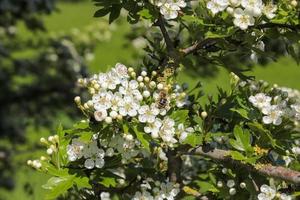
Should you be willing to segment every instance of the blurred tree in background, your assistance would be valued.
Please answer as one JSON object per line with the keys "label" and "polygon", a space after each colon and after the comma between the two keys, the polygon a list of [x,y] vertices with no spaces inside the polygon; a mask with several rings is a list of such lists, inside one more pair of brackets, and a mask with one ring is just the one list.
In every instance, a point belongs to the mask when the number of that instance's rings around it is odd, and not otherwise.
{"label": "blurred tree in background", "polygon": [[[15,1],[5,0],[0,0],[0,92],[0,122],[0,187],[13,188],[14,183],[12,179],[14,171],[17,166],[13,166],[12,161],[13,157],[20,152],[24,152],[24,149],[18,148],[18,144],[26,144],[28,139],[25,134],[29,126],[40,127],[51,127],[51,121],[63,112],[67,116],[74,119],[77,114],[70,103],[76,94],[76,81],[80,76],[87,76],[86,61],[93,59],[93,53],[96,43],[100,41],[107,41],[110,37],[109,29],[106,24],[99,23],[90,25],[81,30],[73,30],[66,33],[62,33],[56,34],[47,32],[47,28],[44,25],[42,16],[49,14],[56,11],[54,0],[19,0]],[[18,32],[19,24],[24,24],[26,31]],[[26,32],[30,36],[23,36]]]}

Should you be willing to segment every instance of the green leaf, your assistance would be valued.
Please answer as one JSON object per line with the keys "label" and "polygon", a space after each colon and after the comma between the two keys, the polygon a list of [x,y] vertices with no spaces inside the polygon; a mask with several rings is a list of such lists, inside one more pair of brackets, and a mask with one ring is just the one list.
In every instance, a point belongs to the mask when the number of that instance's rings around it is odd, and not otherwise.
{"label": "green leaf", "polygon": [[146,150],[150,151],[150,147],[149,142],[150,138],[149,136],[147,141],[147,139],[147,138],[144,132],[140,132],[136,126],[134,126],[133,129],[136,135],[138,140],[142,143],[142,145]]}
{"label": "green leaf", "polygon": [[109,24],[110,24],[117,19],[120,15],[121,9],[122,7],[119,5],[115,5],[111,7],[111,11],[109,17]]}
{"label": "green leaf", "polygon": [[208,38],[224,38],[232,35],[236,32],[237,28],[233,26],[226,28],[220,28],[215,31],[211,32],[212,31],[208,31],[205,35],[206,40]]}
{"label": "green leaf", "polygon": [[109,12],[110,14],[111,8],[103,8],[99,10],[98,10],[94,13],[94,17],[102,17],[108,14]]}
{"label": "green leaf", "polygon": [[249,120],[249,115],[248,117],[249,112],[247,110],[243,109],[239,108],[241,109],[237,109],[234,108],[230,109],[230,110],[237,113],[242,117]]}
{"label": "green leaf", "polygon": [[183,144],[188,144],[192,146],[193,147],[195,147],[201,144],[202,144],[203,140],[203,136],[195,133],[191,134],[189,134],[185,140],[184,139]]}
{"label": "green leaf", "polygon": [[210,191],[208,192],[213,192],[215,193],[220,191],[212,184],[206,181],[196,181],[196,183],[200,188],[200,193],[204,193]]}
{"label": "green leaf", "polygon": [[235,149],[242,151],[251,152],[253,151],[253,149],[250,143],[251,141],[251,135],[249,131],[246,129],[244,132],[243,130],[240,126],[236,125],[234,129],[234,132],[235,140],[231,139],[230,138],[229,142]]}
{"label": "green leaf", "polygon": [[151,14],[149,9],[144,8],[144,9],[138,12],[138,13],[142,18],[147,19],[151,19],[152,18],[152,14]]}
{"label": "green leaf", "polygon": [[115,187],[117,183],[116,184],[115,178],[111,177],[102,177],[103,180],[100,182],[99,183],[106,187]]}
{"label": "green leaf", "polygon": [[244,161],[248,158],[244,156],[244,155],[237,151],[230,151],[230,156],[235,160],[236,160]]}
{"label": "green leaf", "polygon": [[49,199],[55,199],[66,192],[69,189],[73,186],[73,182],[74,176],[64,176],[62,177],[54,177],[50,178],[46,184],[42,186],[45,189],[50,191],[46,193],[45,199],[51,200]]}
{"label": "green leaf", "polygon": [[170,116],[170,118],[171,118],[178,123],[184,123],[188,117],[188,115],[189,111],[187,110],[176,110],[178,111],[173,111]]}
{"label": "green leaf", "polygon": [[79,189],[83,188],[87,188],[91,189],[92,187],[89,182],[89,178],[87,177],[76,177],[74,180],[74,181]]}
{"label": "green leaf", "polygon": [[274,139],[273,138],[270,131],[264,128],[260,123],[255,122],[253,123],[249,123],[247,124],[252,131],[259,134],[259,141],[261,146],[265,146],[271,143],[271,146],[275,148],[277,147],[280,148],[276,143],[276,140]]}

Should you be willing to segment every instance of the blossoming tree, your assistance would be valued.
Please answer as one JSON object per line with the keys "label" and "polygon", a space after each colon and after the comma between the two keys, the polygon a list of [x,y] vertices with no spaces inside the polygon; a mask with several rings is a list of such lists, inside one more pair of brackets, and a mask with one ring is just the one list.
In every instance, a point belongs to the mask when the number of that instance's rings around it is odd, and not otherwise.
{"label": "blossoming tree", "polygon": [[[63,198],[70,199],[131,199],[135,200],[210,199],[294,199],[299,195],[300,174],[299,169],[300,139],[299,125],[300,115],[300,91],[269,84],[246,76],[237,68],[229,66],[225,59],[237,51],[242,56],[266,55],[263,48],[264,41],[283,40],[288,54],[299,61],[299,8],[295,0],[264,1],[260,0],[214,0],[204,1],[162,0],[95,0],[97,6],[101,7],[95,14],[96,18],[108,15],[110,23],[119,17],[121,9],[126,10],[128,23],[142,23],[146,21],[152,25],[147,31],[158,34],[164,40],[148,38],[149,47],[145,48],[148,58],[144,60],[144,66],[134,68],[118,63],[109,71],[78,80],[78,84],[87,90],[89,95],[75,97],[75,102],[85,117],[71,129],[65,130],[60,126],[56,134],[40,141],[46,148],[46,154],[37,160],[29,160],[28,164],[37,170],[52,176],[43,187],[48,190],[47,199]],[[194,59],[203,58],[214,65],[222,65],[235,72],[231,74],[231,89],[228,93],[220,89],[216,100],[208,96],[208,103],[204,105],[199,102],[202,97],[200,83],[193,89],[177,83],[176,76],[182,70],[189,67],[185,61],[194,55]]]}

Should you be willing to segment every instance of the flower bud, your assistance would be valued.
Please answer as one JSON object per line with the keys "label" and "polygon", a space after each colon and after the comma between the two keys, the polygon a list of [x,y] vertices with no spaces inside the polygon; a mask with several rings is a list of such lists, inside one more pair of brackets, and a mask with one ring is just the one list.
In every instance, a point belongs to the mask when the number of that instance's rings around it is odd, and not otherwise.
{"label": "flower bud", "polygon": [[97,83],[93,85],[94,89],[99,90],[100,89],[100,85]]}
{"label": "flower bud", "polygon": [[135,70],[131,67],[129,67],[128,70],[129,73],[133,72]]}
{"label": "flower bud", "polygon": [[144,80],[147,84],[150,80],[150,78],[146,76],[145,78],[144,76]]}
{"label": "flower bud", "polygon": [[87,104],[89,108],[92,107],[93,107],[93,103],[90,99],[87,103]]}
{"label": "flower bud", "polygon": [[245,182],[241,182],[240,185],[240,187],[244,189],[245,187],[246,189],[246,183]]}
{"label": "flower bud", "polygon": [[46,152],[47,152],[48,155],[52,155],[53,153],[53,152],[52,148],[48,148]]}
{"label": "flower bud", "polygon": [[43,144],[47,144],[47,140],[43,137],[41,139],[40,137],[40,142]]}
{"label": "flower bud", "polygon": [[76,96],[74,99],[74,100],[76,104],[80,104],[81,102],[81,97],[80,96]]}
{"label": "flower bud", "polygon": [[91,94],[95,94],[96,92],[94,88],[89,88],[90,95]]}
{"label": "flower bud", "polygon": [[132,72],[130,73],[131,77],[135,78],[136,77],[136,73],[134,72]]}
{"label": "flower bud", "polygon": [[201,112],[201,116],[204,120],[208,115],[209,114],[205,111],[202,111],[204,112]]}
{"label": "flower bud", "polygon": [[146,90],[143,92],[143,96],[146,98],[148,98],[150,96],[150,92]]}
{"label": "flower bud", "polygon": [[112,118],[110,117],[106,117],[105,120],[105,122],[109,124],[112,123]]}
{"label": "flower bud", "polygon": [[231,7],[227,7],[226,11],[231,15],[234,13],[234,9]]}
{"label": "flower bud", "polygon": [[158,85],[157,83],[157,88],[158,90],[162,90],[164,87],[165,86],[161,83],[159,83]]}
{"label": "flower bud", "polygon": [[142,82],[140,82],[139,85],[140,88],[142,88],[146,85]]}
{"label": "flower bud", "polygon": [[27,165],[32,166],[33,163],[32,160],[27,160]]}
{"label": "flower bud", "polygon": [[152,71],[152,76],[156,76],[157,74],[157,72],[156,71]]}
{"label": "flower bud", "polygon": [[145,77],[146,75],[147,77],[147,72],[145,71],[143,71],[142,70],[141,75]]}
{"label": "flower bud", "polygon": [[296,0],[292,0],[294,1],[291,1],[291,5],[294,7],[296,7],[298,4]]}
{"label": "flower bud", "polygon": [[44,156],[41,156],[40,159],[42,161],[44,161],[48,159]]}
{"label": "flower bud", "polygon": [[115,111],[111,111],[109,115],[111,117],[114,119],[116,119],[118,115],[119,114]]}
{"label": "flower bud", "polygon": [[49,142],[53,143],[54,141],[54,137],[53,136],[49,136],[48,139]]}
{"label": "flower bud", "polygon": [[226,169],[228,168],[223,168],[222,171],[223,174],[226,174],[228,170]]}
{"label": "flower bud", "polygon": [[89,109],[90,108],[88,104],[87,103],[83,103],[85,104],[83,105],[85,109]]}
{"label": "flower bud", "polygon": [[143,77],[142,76],[138,76],[137,79],[137,81],[142,82],[143,81]]}
{"label": "flower bud", "polygon": [[156,83],[153,81],[152,80],[149,84],[150,88],[152,88],[152,89],[156,87]]}
{"label": "flower bud", "polygon": [[230,188],[234,187],[235,185],[235,181],[231,179],[229,180],[228,180],[226,185]]}
{"label": "flower bud", "polygon": [[118,116],[117,114],[117,119],[120,120],[124,119],[123,118],[123,116],[119,114]]}
{"label": "flower bud", "polygon": [[229,193],[231,195],[235,195],[236,193],[236,189],[234,188],[230,188]]}
{"label": "flower bud", "polygon": [[217,183],[217,187],[219,187],[219,188],[223,187],[223,185],[222,181],[218,181]]}
{"label": "flower bud", "polygon": [[59,136],[58,135],[54,135],[53,137],[55,142],[59,142]]}

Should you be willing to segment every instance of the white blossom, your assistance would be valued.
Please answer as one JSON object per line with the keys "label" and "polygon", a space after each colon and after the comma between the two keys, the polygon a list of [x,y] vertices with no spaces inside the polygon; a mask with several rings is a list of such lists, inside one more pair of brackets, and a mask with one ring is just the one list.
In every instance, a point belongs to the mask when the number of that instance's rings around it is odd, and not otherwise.
{"label": "white blossom", "polygon": [[255,20],[251,14],[247,10],[243,10],[240,8],[236,8],[234,12],[234,19],[233,21],[235,26],[239,27],[240,29],[245,30],[250,26],[254,25],[255,21]]}
{"label": "white blossom", "polygon": [[106,192],[101,192],[100,197],[101,200],[111,200],[110,195],[110,193]]}
{"label": "white blossom", "polygon": [[174,4],[167,3],[163,4],[160,8],[160,12],[164,17],[164,18],[168,20],[177,18],[178,14],[178,10],[180,10],[180,7]]}
{"label": "white blossom", "polygon": [[275,13],[277,10],[277,6],[271,3],[269,3],[263,7],[263,14],[267,16],[266,17],[269,19],[272,19],[276,16]]}
{"label": "white blossom", "polygon": [[162,126],[160,130],[159,134],[162,140],[168,144],[170,146],[171,146],[178,141],[174,138],[175,134],[175,122],[171,118],[167,117],[166,116],[162,122]]}
{"label": "white blossom", "polygon": [[179,137],[179,142],[183,142],[187,137],[188,135],[194,132],[194,129],[191,127],[186,128],[185,129],[184,124],[183,125],[182,123],[178,125]]}
{"label": "white blossom", "polygon": [[271,105],[273,106],[267,106],[262,109],[262,113],[266,115],[266,116],[263,117],[263,123],[268,124],[280,125],[282,121],[282,117],[281,119],[283,113],[281,109],[276,105]]}
{"label": "white blossom", "polygon": [[276,190],[267,185],[266,186],[265,184],[261,186],[260,189],[261,193],[258,194],[258,200],[271,200],[275,198],[276,194]]}
{"label": "white blossom", "polygon": [[153,123],[148,123],[147,126],[144,127],[144,131],[147,133],[150,133],[152,137],[153,138],[157,138],[159,137],[159,133],[158,135],[161,125],[162,127],[162,123],[160,119],[158,118],[157,117]]}
{"label": "white blossom", "polygon": [[73,139],[71,144],[69,145],[67,145],[67,152],[68,158],[70,161],[74,161],[81,158],[83,156],[82,152],[84,148],[84,145],[86,145],[77,139]]}
{"label": "white blossom", "polygon": [[155,104],[150,105],[152,106],[145,105],[141,106],[138,111],[139,113],[139,114],[138,118],[140,122],[144,123],[148,122],[149,123],[154,123],[155,121],[155,117],[159,114],[159,110],[155,105]]}
{"label": "white blossom", "polygon": [[212,10],[210,11],[214,14],[218,14],[217,13],[225,10],[229,4],[228,0],[212,0],[208,2],[207,5],[206,5],[209,10]]}
{"label": "white blossom", "polygon": [[96,110],[94,113],[94,117],[96,121],[101,121],[105,120],[105,119],[107,116],[107,111],[103,109],[104,110]]}
{"label": "white blossom", "polygon": [[245,9],[250,16],[252,16],[256,17],[260,16],[262,12],[263,4],[262,0],[241,0],[241,4]]}
{"label": "white blossom", "polygon": [[263,93],[259,93],[254,96],[250,96],[249,99],[249,100],[253,105],[254,106],[260,109],[263,109],[261,108],[266,107],[270,106],[270,101],[271,103],[272,98],[268,96]]}
{"label": "white blossom", "polygon": [[102,149],[98,148],[97,143],[96,141],[93,141],[84,148],[83,153],[84,158],[86,158],[84,165],[87,169],[93,169],[94,167],[98,168],[102,168],[104,165],[104,161],[105,151]]}

